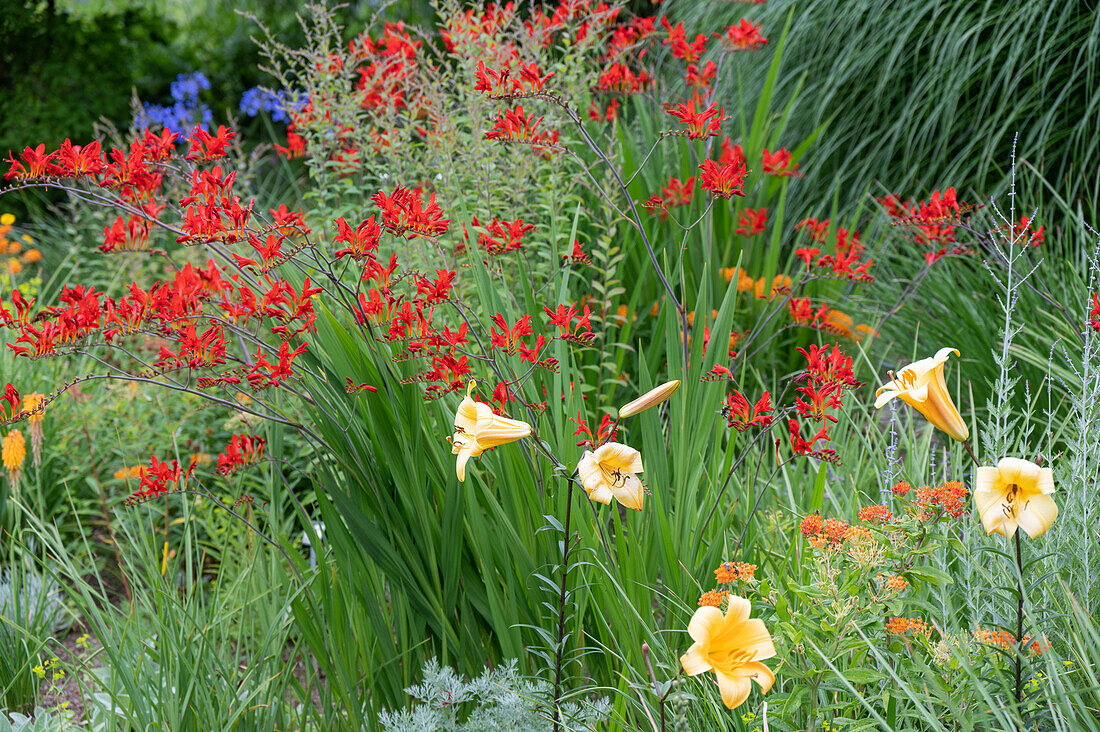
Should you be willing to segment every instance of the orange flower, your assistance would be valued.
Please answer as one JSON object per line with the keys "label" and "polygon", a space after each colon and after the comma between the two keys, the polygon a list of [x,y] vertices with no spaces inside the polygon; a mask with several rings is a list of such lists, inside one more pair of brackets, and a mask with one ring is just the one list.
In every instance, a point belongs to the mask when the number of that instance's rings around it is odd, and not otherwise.
{"label": "orange flower", "polygon": [[932,629],[922,620],[918,618],[890,617],[886,623],[886,628],[887,632],[899,635],[903,635],[911,632],[915,635],[921,635],[928,636]]}
{"label": "orange flower", "polygon": [[703,607],[720,607],[722,603],[729,594],[729,590],[711,590],[707,591],[701,595],[698,601],[698,606]]}
{"label": "orange flower", "polygon": [[888,522],[892,517],[892,513],[886,505],[869,505],[860,509],[858,516],[861,521],[879,524]]}
{"label": "orange flower", "polygon": [[18,485],[19,480],[26,455],[25,442],[22,433],[18,430],[12,430],[5,436],[0,444],[0,459],[7,470],[9,479],[13,489]]}
{"label": "orange flower", "polygon": [[737,581],[741,581],[748,582],[753,580],[757,566],[753,564],[749,564],[741,562],[735,563],[725,562],[715,570],[716,581],[721,584],[731,584]]}

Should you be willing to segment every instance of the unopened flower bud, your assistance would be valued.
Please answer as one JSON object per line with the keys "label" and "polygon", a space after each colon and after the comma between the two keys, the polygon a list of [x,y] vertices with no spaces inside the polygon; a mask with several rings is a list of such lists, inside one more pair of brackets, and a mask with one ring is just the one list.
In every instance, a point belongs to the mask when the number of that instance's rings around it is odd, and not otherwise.
{"label": "unopened flower bud", "polygon": [[662,403],[668,399],[679,389],[681,382],[677,380],[672,380],[652,389],[647,393],[623,406],[618,411],[618,416],[620,420],[637,414]]}

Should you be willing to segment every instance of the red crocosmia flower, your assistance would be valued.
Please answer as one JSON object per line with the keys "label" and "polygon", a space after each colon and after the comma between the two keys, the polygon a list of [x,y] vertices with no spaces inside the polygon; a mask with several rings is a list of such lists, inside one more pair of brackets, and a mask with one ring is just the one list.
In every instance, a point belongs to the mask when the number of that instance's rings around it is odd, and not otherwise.
{"label": "red crocosmia flower", "polygon": [[500,382],[495,386],[489,402],[499,404],[498,411],[503,413],[508,403],[517,400],[509,392],[507,383]]}
{"label": "red crocosmia flower", "polygon": [[588,438],[578,442],[576,446],[586,446],[593,449],[607,442],[617,439],[617,428],[607,413],[603,415],[599,426],[595,434],[591,431],[583,417],[582,412],[578,411],[577,417],[573,420],[579,427],[573,434],[574,436],[583,435]]}
{"label": "red crocosmia flower", "polygon": [[146,128],[142,142],[150,161],[163,161],[168,159],[175,150],[175,144],[181,134],[164,128],[159,135]]}
{"label": "red crocosmia flower", "polygon": [[747,208],[739,212],[739,225],[735,230],[735,234],[746,236],[753,236],[764,232],[767,219],[767,208],[755,209]]}
{"label": "red crocosmia flower", "polygon": [[[521,338],[534,333],[530,323],[531,319],[529,315],[523,315],[511,328],[501,313],[496,313],[491,319],[495,327],[491,328],[490,337],[492,346],[502,349],[509,353],[515,353],[519,346]],[[496,328],[500,328],[499,333]]]}
{"label": "red crocosmia flower", "polygon": [[607,93],[630,94],[636,94],[641,92],[652,82],[652,78],[644,70],[636,73],[623,63],[614,63],[602,73],[595,87],[596,91]]}
{"label": "red crocosmia flower", "polygon": [[685,72],[684,81],[686,86],[690,88],[708,88],[713,84],[717,71],[717,65],[712,61],[707,61],[702,71],[694,64],[689,64]]}
{"label": "red crocosmia flower", "polygon": [[605,121],[609,122],[613,121],[617,118],[618,110],[618,100],[613,98],[605,109],[601,109],[597,104],[592,104],[589,108],[589,119],[595,122],[601,122]]}
{"label": "red crocosmia flower", "polygon": [[702,189],[710,191],[714,196],[727,199],[734,195],[744,196],[743,185],[747,172],[743,164],[735,161],[722,165],[708,159],[698,166],[701,171],[700,178],[700,184]]}
{"label": "red crocosmia flower", "polygon": [[689,42],[682,22],[673,27],[666,17],[661,17],[661,23],[668,33],[668,37],[663,41],[663,45],[669,46],[674,57],[689,63],[697,62],[705,50],[707,39],[703,34],[697,34],[694,40]]}
{"label": "red crocosmia flower", "polygon": [[1092,305],[1087,323],[1087,325],[1095,331],[1100,332],[1100,295],[1094,293],[1092,296]]}
{"label": "red crocosmia flower", "polygon": [[801,435],[801,426],[796,419],[790,418],[788,422],[792,452],[796,455],[801,455],[815,458],[834,463],[839,462],[839,455],[830,448],[815,449],[814,445],[821,440],[828,442],[830,438],[827,432],[827,425],[823,426],[815,432],[809,440],[803,439]]}
{"label": "red crocosmia flower", "polygon": [[500,114],[495,121],[493,127],[485,133],[485,139],[495,139],[529,143],[534,143],[540,139],[538,127],[544,117],[535,118],[534,113],[526,114],[521,104],[514,109]]}
{"label": "red crocosmia flower", "polygon": [[1018,243],[1025,243],[1035,247],[1045,243],[1045,238],[1044,234],[1045,226],[1040,226],[1036,231],[1031,231],[1032,220],[1027,217],[1021,217],[1020,222],[1014,225],[1013,230],[1013,239]]}
{"label": "red crocosmia flower", "polygon": [[809,384],[799,387],[795,390],[800,396],[796,399],[795,408],[800,416],[813,420],[838,422],[838,418],[827,412],[826,409],[842,409],[841,384],[833,382],[826,383],[819,387]]}
{"label": "red crocosmia flower", "polygon": [[0,403],[7,402],[8,406],[0,410],[0,421],[6,422],[12,420],[21,410],[21,400],[19,391],[9,382],[5,386],[3,394],[0,398]]}
{"label": "red crocosmia flower", "polygon": [[46,153],[44,144],[40,144],[34,148],[27,146],[20,157],[21,162],[16,160],[10,150],[7,162],[11,163],[10,169],[5,175],[5,179],[17,178],[22,179],[29,179],[43,177],[49,172],[48,167],[50,162],[57,154],[56,152]]}
{"label": "red crocosmia flower", "polygon": [[759,49],[769,41],[762,35],[760,26],[742,17],[739,23],[726,28],[726,42],[729,49],[734,51]]}
{"label": "red crocosmia flower", "polygon": [[797,348],[807,358],[807,365],[803,373],[799,375],[798,379],[820,384],[829,383],[835,383],[854,388],[860,387],[864,384],[854,378],[852,358],[845,353],[839,344],[822,347],[812,343],[808,348]]}
{"label": "red crocosmia flower", "polygon": [[765,391],[755,404],[751,404],[740,391],[735,390],[728,394],[722,412],[727,421],[728,426],[741,432],[753,426],[757,426],[765,428],[770,426],[773,420],[773,408],[770,398],[770,393]]}
{"label": "red crocosmia flower", "polygon": [[67,137],[64,142],[56,153],[57,165],[49,165],[49,173],[58,177],[67,178],[76,178],[88,175],[97,175],[105,169],[106,163],[103,157],[100,142],[94,141],[82,147],[73,145]]}
{"label": "red crocosmia flower", "polygon": [[256,435],[234,434],[224,452],[218,455],[215,469],[218,474],[227,475],[243,467],[255,464],[262,460],[266,440]]}
{"label": "red crocosmia flower", "polygon": [[350,226],[343,217],[338,218],[335,223],[339,232],[333,241],[347,244],[349,247],[335,251],[335,257],[339,258],[349,256],[356,260],[372,257],[378,246],[382,231],[381,227],[375,223],[375,216],[371,214],[369,218],[359,223],[354,230]]}
{"label": "red crocosmia flower", "polygon": [[807,232],[811,241],[821,243],[825,241],[830,223],[829,218],[819,221],[815,218],[806,218],[799,222],[795,227],[796,230],[803,230]]}
{"label": "red crocosmia flower", "polygon": [[206,162],[227,156],[227,148],[229,141],[235,137],[235,132],[229,129],[224,125],[220,125],[216,134],[212,135],[200,126],[196,126],[192,131],[190,148],[186,156],[187,160],[195,160]]}
{"label": "red crocosmia flower", "polygon": [[278,232],[288,237],[299,235],[307,235],[311,233],[311,229],[306,225],[303,213],[299,212],[290,211],[285,204],[280,204],[277,209],[268,209],[271,215]]}
{"label": "red crocosmia flower", "polygon": [[697,139],[716,136],[720,133],[720,125],[723,120],[728,118],[724,113],[724,107],[720,108],[713,102],[707,109],[700,112],[696,112],[696,103],[694,99],[668,110],[669,114],[677,119],[687,127],[687,136],[691,139]]}
{"label": "red crocosmia flower", "polygon": [[417,278],[417,296],[423,295],[426,303],[431,304],[445,301],[453,288],[453,283],[457,272],[439,268],[436,272],[436,280],[430,280],[423,278]]}
{"label": "red crocosmia flower", "polygon": [[700,382],[705,382],[723,380],[731,380],[734,378],[732,372],[727,368],[718,364],[715,364],[710,371],[709,371],[700,378]]}
{"label": "red crocosmia flower", "polygon": [[779,177],[800,175],[798,170],[799,166],[796,162],[791,168],[791,153],[784,148],[782,148],[773,154],[766,149],[763,150],[763,155],[762,168],[765,174],[773,175]]}
{"label": "red crocosmia flower", "polygon": [[346,393],[351,394],[360,393],[364,391],[368,391],[372,393],[377,393],[378,391],[377,387],[364,383],[355,384],[350,377],[346,377]]}
{"label": "red crocosmia flower", "polygon": [[436,237],[448,232],[450,219],[442,219],[443,212],[435,200],[434,192],[429,194],[427,203],[423,202],[418,194],[409,189],[397,187],[390,195],[380,191],[372,197],[372,201],[382,209],[382,221],[384,227],[390,229],[394,235],[410,238],[417,236]]}
{"label": "red crocosmia flower", "polygon": [[735,144],[727,137],[723,137],[721,151],[718,162],[721,167],[735,162],[747,167],[747,159],[740,143]]}
{"label": "red crocosmia flower", "polygon": [[820,254],[820,249],[815,247],[813,248],[796,248],[794,251],[795,256],[802,259],[808,270],[810,267],[812,258]]}
{"label": "red crocosmia flower", "polygon": [[173,460],[170,465],[167,461],[161,462],[154,456],[150,457],[150,467],[141,467],[139,489],[125,500],[124,504],[130,506],[139,504],[177,490],[187,490],[187,479],[192,473],[194,469],[193,463],[185,473],[180,467],[177,461]]}

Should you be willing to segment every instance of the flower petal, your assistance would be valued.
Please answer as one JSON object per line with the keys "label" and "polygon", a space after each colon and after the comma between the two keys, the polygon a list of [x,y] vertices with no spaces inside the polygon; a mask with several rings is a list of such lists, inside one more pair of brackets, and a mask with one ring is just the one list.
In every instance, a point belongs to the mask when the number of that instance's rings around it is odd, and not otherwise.
{"label": "flower petal", "polygon": [[1027,532],[1030,538],[1037,538],[1046,532],[1058,516],[1059,510],[1053,498],[1045,494],[1039,494],[1028,500],[1017,518],[1020,527]]}
{"label": "flower petal", "polygon": [[739,706],[745,702],[751,690],[751,684],[748,676],[738,677],[730,677],[716,671],[717,679],[723,702],[727,708],[733,709]]}
{"label": "flower petal", "polygon": [[877,410],[893,399],[899,396],[900,392],[895,388],[892,382],[879,388],[876,393],[877,397],[874,405]]}
{"label": "flower petal", "polygon": [[776,653],[772,638],[763,621],[758,618],[751,618],[737,625],[730,634],[736,638],[731,642],[738,648],[751,656],[752,660],[761,660],[774,657]]}
{"label": "flower petal", "polygon": [[693,641],[704,644],[721,628],[725,621],[723,614],[717,607],[705,606],[697,609],[688,624],[688,632]]}
{"label": "flower petal", "polygon": [[712,667],[703,654],[701,645],[696,643],[691,646],[687,652],[680,657],[681,664],[685,673],[689,676],[694,676],[712,670]]}
{"label": "flower petal", "polygon": [[727,623],[741,623],[749,619],[752,607],[751,601],[743,597],[731,594],[728,598],[728,607],[725,616]]}
{"label": "flower petal", "polygon": [[755,680],[760,685],[762,693],[767,693],[774,683],[775,679],[774,673],[765,665],[757,661],[745,663],[742,668],[746,676]]}
{"label": "flower petal", "polygon": [[608,473],[618,470],[634,473],[644,472],[639,451],[626,445],[614,442],[609,442],[597,448],[594,454],[595,458]]}
{"label": "flower petal", "polygon": [[624,480],[619,484],[612,484],[611,491],[618,502],[628,508],[639,511],[642,510],[644,498],[644,490],[641,482],[634,474],[626,474]]}

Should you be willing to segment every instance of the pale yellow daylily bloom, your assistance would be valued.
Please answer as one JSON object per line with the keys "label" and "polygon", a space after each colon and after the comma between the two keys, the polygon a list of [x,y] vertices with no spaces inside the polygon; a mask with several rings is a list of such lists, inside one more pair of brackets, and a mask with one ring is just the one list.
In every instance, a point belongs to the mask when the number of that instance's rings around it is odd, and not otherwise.
{"label": "pale yellow daylily bloom", "polygon": [[1019,458],[1007,457],[1001,459],[995,467],[978,467],[975,478],[974,498],[984,527],[988,533],[999,533],[1009,538],[1014,536],[1019,526],[1032,538],[1037,538],[1048,530],[1058,515],[1059,509],[1050,494],[1055,491],[1052,470]]}
{"label": "pale yellow daylily bloom", "polygon": [[715,673],[724,704],[732,710],[746,701],[751,689],[750,680],[754,680],[760,685],[762,693],[768,692],[775,681],[774,673],[760,661],[776,655],[772,639],[762,620],[750,618],[751,601],[731,594],[728,599],[728,607],[724,614],[717,607],[707,606],[698,608],[689,623],[688,633],[695,642],[680,659],[684,672],[691,677],[711,670]]}
{"label": "pale yellow daylily bloom", "polygon": [[636,473],[644,472],[639,450],[619,443],[610,442],[597,447],[595,451],[585,451],[578,464],[578,477],[591,500],[609,505],[613,498],[626,507],[641,511],[644,498],[644,489]]}
{"label": "pale yellow daylily bloom", "polygon": [[652,389],[647,393],[623,406],[618,411],[618,419],[625,419],[662,403],[672,396],[679,388],[682,383],[678,380],[672,380]]}
{"label": "pale yellow daylily bloom", "polygon": [[521,439],[530,435],[532,427],[527,423],[495,414],[488,404],[473,401],[471,394],[477,382],[469,381],[467,395],[460,403],[454,421],[455,432],[451,439],[452,453],[458,456],[457,463],[457,478],[464,483],[466,464],[469,459],[480,455],[487,449]]}
{"label": "pale yellow daylily bloom", "polygon": [[944,365],[952,353],[959,355],[958,349],[947,347],[939,350],[934,357],[922,359],[906,366],[897,373],[889,372],[891,380],[877,390],[875,408],[880,408],[897,396],[917,410],[931,423],[954,439],[965,443],[969,436],[969,430],[955,406],[946,386],[943,371]]}

